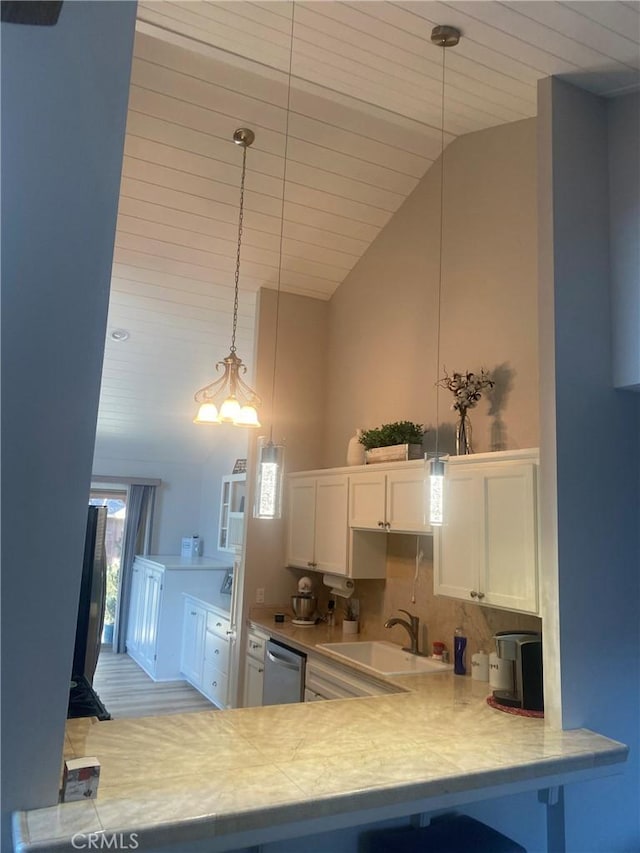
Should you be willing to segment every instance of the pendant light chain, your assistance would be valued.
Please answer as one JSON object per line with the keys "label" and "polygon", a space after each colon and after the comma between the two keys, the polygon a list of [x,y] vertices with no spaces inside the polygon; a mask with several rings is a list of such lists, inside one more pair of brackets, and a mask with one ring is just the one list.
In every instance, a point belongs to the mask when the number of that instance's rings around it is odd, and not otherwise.
{"label": "pendant light chain", "polygon": [[285,198],[288,156],[289,128],[291,101],[293,48],[294,38],[295,10],[295,2],[292,2],[290,42],[290,51],[288,71],[287,102],[286,106],[283,175],[283,183],[281,203],[281,216],[279,242],[278,280],[277,287],[273,367],[271,398],[271,416],[269,440],[272,444],[273,438],[276,386],[277,359],[279,328],[280,302],[283,252],[283,242]]}
{"label": "pendant light chain", "polygon": [[236,353],[236,348],[235,344],[236,336],[239,294],[239,282],[240,266],[241,244],[243,229],[244,194],[245,184],[247,145],[243,146],[242,176],[241,174],[240,197],[239,215],[238,226],[238,236],[235,275],[235,286],[233,316],[231,347],[230,349],[231,353]]}

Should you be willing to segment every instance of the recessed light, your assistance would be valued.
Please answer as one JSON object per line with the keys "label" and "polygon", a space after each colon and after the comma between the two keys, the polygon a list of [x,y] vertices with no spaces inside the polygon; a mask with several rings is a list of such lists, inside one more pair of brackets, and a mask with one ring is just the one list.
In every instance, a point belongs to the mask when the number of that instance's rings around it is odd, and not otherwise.
{"label": "recessed light", "polygon": [[127,341],[130,336],[129,330],[118,328],[112,331],[110,336],[114,341],[121,342]]}

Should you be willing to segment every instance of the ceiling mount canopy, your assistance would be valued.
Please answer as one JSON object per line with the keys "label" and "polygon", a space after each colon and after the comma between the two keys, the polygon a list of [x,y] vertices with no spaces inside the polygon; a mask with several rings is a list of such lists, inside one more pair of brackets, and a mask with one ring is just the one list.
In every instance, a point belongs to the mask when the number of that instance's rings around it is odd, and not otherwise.
{"label": "ceiling mount canopy", "polygon": [[248,370],[236,352],[236,337],[238,305],[240,263],[244,208],[244,193],[246,170],[246,158],[247,148],[251,146],[255,139],[255,133],[250,128],[239,128],[234,131],[233,141],[243,148],[237,247],[235,272],[234,301],[231,344],[229,355],[222,360],[216,363],[216,370],[223,373],[219,378],[196,392],[193,399],[201,405],[193,422],[199,424],[213,424],[230,423],[235,426],[248,427],[260,427],[258,411],[261,401],[256,392],[241,378]]}

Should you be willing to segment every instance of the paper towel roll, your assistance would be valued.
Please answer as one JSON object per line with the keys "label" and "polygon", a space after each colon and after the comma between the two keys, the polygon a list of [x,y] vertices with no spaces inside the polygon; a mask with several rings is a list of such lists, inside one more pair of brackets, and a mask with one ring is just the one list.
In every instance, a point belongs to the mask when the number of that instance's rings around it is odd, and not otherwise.
{"label": "paper towel roll", "polygon": [[481,681],[489,681],[489,655],[481,649],[477,654],[472,655],[472,678]]}
{"label": "paper towel roll", "polygon": [[513,685],[513,662],[498,657],[496,653],[492,652],[489,658],[489,683],[492,688],[500,690],[511,690]]}
{"label": "paper towel roll", "polygon": [[341,597],[348,598],[353,594],[355,587],[354,581],[345,577],[333,575],[323,575],[323,583],[327,586],[331,588],[331,593]]}

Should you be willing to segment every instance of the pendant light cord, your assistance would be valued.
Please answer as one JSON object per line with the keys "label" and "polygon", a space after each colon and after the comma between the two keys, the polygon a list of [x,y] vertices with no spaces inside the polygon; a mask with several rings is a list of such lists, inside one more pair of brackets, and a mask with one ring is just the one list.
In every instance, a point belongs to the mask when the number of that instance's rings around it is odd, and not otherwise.
{"label": "pendant light cord", "polygon": [[444,170],[445,148],[445,132],[444,128],[445,114],[445,57],[447,48],[443,43],[442,48],[442,82],[441,105],[441,145],[440,194],[440,223],[439,246],[438,293],[438,306],[436,348],[436,429],[435,458],[438,459],[439,447],[439,388],[437,382],[439,377],[440,365],[441,325],[442,278],[443,258],[443,241],[444,229],[443,225],[444,215]]}
{"label": "pendant light cord", "polygon": [[288,79],[285,124],[284,159],[283,168],[283,182],[281,204],[281,215],[279,243],[278,281],[277,286],[276,309],[274,340],[273,368],[271,398],[271,417],[269,441],[273,443],[273,434],[275,407],[277,360],[279,329],[281,285],[283,249],[284,216],[288,153],[289,123],[291,100],[291,91],[295,8],[295,2],[292,2],[290,45],[290,50],[288,70]]}

